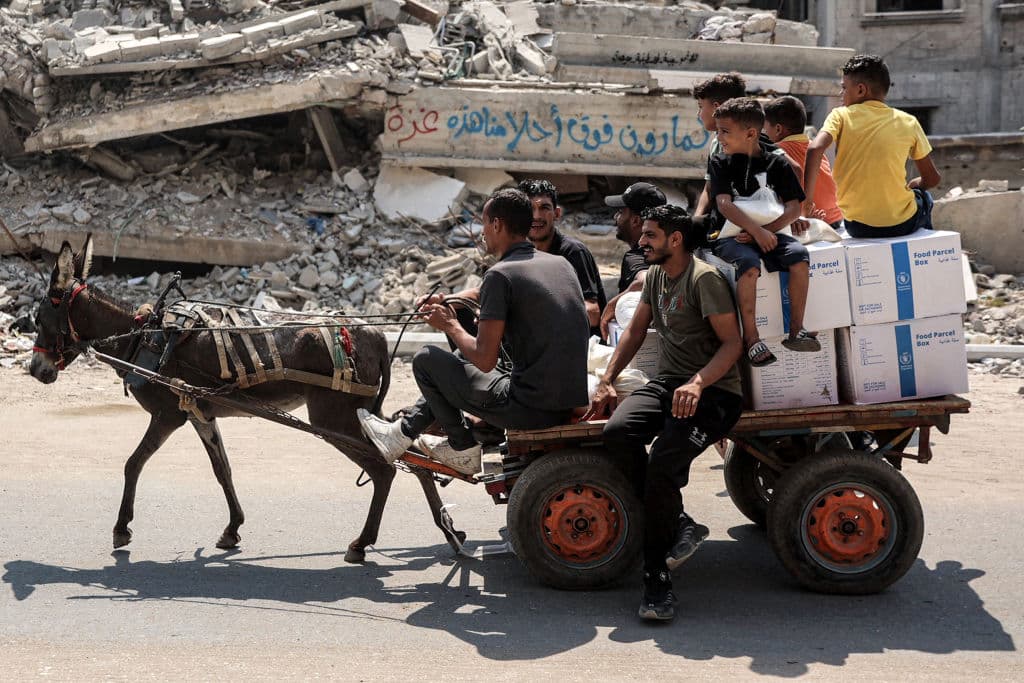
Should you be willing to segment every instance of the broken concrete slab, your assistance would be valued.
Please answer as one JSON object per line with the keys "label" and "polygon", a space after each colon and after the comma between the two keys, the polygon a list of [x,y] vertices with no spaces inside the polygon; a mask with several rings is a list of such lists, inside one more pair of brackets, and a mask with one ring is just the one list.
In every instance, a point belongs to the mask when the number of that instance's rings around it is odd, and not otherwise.
{"label": "broken concrete slab", "polygon": [[83,51],[83,57],[86,64],[98,64],[119,61],[121,58],[121,48],[119,42],[108,41],[90,46]]}
{"label": "broken concrete slab", "polygon": [[521,66],[528,72],[532,74],[542,76],[548,73],[554,69],[556,61],[542,51],[531,41],[525,39],[516,40],[515,47],[515,53]]}
{"label": "broken concrete slab", "polygon": [[961,234],[963,248],[976,254],[978,259],[993,266],[996,271],[1004,273],[1024,273],[1024,226],[1020,218],[1024,213],[1024,191],[969,193],[953,198],[936,200],[932,215],[932,221],[935,229],[956,231]]}
{"label": "broken concrete slab", "polygon": [[430,27],[422,25],[403,24],[399,24],[398,28],[404,40],[409,55],[414,58],[419,59],[423,57],[425,51],[439,48],[434,36],[434,32]]}
{"label": "broken concrete slab", "polygon": [[515,180],[512,176],[500,169],[480,168],[459,168],[454,171],[454,178],[464,182],[469,192],[487,197],[498,189],[515,184]]}
{"label": "broken concrete slab", "polygon": [[396,219],[403,216],[425,223],[437,223],[456,213],[468,192],[465,183],[457,179],[437,174],[423,169],[385,165],[381,169],[374,188],[374,201],[379,211],[389,218]]}
{"label": "broken concrete slab", "polygon": [[127,61],[141,61],[162,55],[162,49],[159,38],[155,37],[151,37],[138,40],[131,40],[120,43],[120,59]]}
{"label": "broken concrete slab", "polygon": [[186,34],[173,34],[160,37],[160,42],[163,54],[168,56],[183,52],[191,52],[199,49],[200,43],[200,39],[198,33],[190,33]]}
{"label": "broken concrete slab", "polygon": [[[166,234],[152,235],[116,235],[113,231],[93,231],[93,252],[95,256],[144,259],[157,261],[244,266],[286,258],[302,250],[303,244],[227,238],[215,238]],[[86,236],[84,230],[49,228],[44,233],[31,229],[19,237],[21,249],[39,248],[57,254],[64,240],[80,245]],[[5,240],[0,248],[0,255],[16,254],[17,250]],[[72,211],[69,222],[74,220]]]}
{"label": "broken concrete slab", "polygon": [[265,42],[272,38],[276,38],[285,35],[285,30],[280,22],[273,21],[269,21],[254,26],[241,29],[240,33],[245,37],[248,43],[253,44],[257,44]]}
{"label": "broken concrete slab", "polygon": [[531,0],[522,0],[515,2],[510,2],[504,6],[504,12],[515,28],[518,34],[522,36],[530,36],[542,33],[551,33],[550,29],[541,28],[538,23],[539,16],[537,5]]}
{"label": "broken concrete slab", "polygon": [[[216,65],[233,64],[264,60],[274,56],[309,46],[347,38],[360,33],[362,23],[341,21],[330,26],[281,39],[270,38],[257,49],[241,50],[233,54],[214,60],[207,59],[199,54],[193,57],[178,59],[150,59],[146,61],[129,61],[123,58],[117,49],[101,53],[102,59],[83,56],[84,65],[55,66],[49,69],[50,75],[60,77],[155,71],[196,69]],[[111,36],[102,45],[106,45],[117,40],[119,36]],[[98,46],[87,49],[92,51]]]}
{"label": "broken concrete slab", "polygon": [[314,9],[286,17],[278,22],[282,27],[286,35],[293,35],[309,29],[319,28],[322,24],[323,20],[322,15]]}
{"label": "broken concrete slab", "polygon": [[241,51],[247,44],[246,38],[240,33],[232,33],[217,37],[205,39],[200,42],[200,50],[204,59],[211,60],[219,59],[230,56]]}
{"label": "broken concrete slab", "polygon": [[586,33],[556,33],[552,53],[562,64],[578,64],[591,66],[639,67],[696,71],[719,72],[736,70],[743,73],[770,74],[835,79],[842,66],[854,53],[853,49],[751,44],[731,42],[661,38],[646,38],[640,41],[634,36],[610,35],[597,35]]}
{"label": "broken concrete slab", "polygon": [[342,180],[348,188],[354,192],[363,193],[368,191],[372,188],[369,183],[357,168],[353,168],[346,173],[342,178]]}
{"label": "broken concrete slab", "polygon": [[26,151],[36,152],[49,150],[90,146],[106,141],[120,139],[129,135],[135,136],[301,109],[320,103],[355,100],[363,89],[365,75],[338,70],[321,72],[316,76],[302,81],[258,85],[166,102],[146,103],[91,116],[76,117],[63,121],[52,122],[38,130],[24,142]]}

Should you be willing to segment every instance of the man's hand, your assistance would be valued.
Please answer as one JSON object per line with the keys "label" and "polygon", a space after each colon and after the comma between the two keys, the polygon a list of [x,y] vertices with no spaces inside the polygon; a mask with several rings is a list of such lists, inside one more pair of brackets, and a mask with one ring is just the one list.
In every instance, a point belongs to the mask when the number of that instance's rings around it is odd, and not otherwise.
{"label": "man's hand", "polygon": [[430,295],[423,295],[417,298],[415,302],[415,310],[426,310],[430,305],[439,304],[444,300],[445,295],[441,294],[434,294]]}
{"label": "man's hand", "polygon": [[699,382],[691,381],[677,388],[673,394],[672,411],[672,416],[678,419],[683,419],[691,417],[695,414],[702,391],[702,386]]}
{"label": "man's hand", "polygon": [[453,325],[458,325],[455,314],[449,306],[437,303],[432,303],[421,307],[421,316],[428,325],[437,330],[446,333],[451,330]]}
{"label": "man's hand", "polygon": [[793,236],[798,237],[806,232],[810,229],[810,225],[809,221],[803,218],[798,218],[790,226]]}
{"label": "man's hand", "polygon": [[767,253],[771,251],[776,247],[778,242],[777,237],[774,233],[762,227],[752,235],[753,238],[761,249],[763,253]]}
{"label": "man's hand", "polygon": [[607,342],[609,339],[609,325],[615,318],[615,306],[609,303],[602,312],[599,323],[601,338]]}
{"label": "man's hand", "polygon": [[595,419],[602,419],[608,416],[614,409],[617,405],[618,401],[617,393],[611,383],[602,380],[599,384],[596,390],[589,409],[581,419],[585,421]]}

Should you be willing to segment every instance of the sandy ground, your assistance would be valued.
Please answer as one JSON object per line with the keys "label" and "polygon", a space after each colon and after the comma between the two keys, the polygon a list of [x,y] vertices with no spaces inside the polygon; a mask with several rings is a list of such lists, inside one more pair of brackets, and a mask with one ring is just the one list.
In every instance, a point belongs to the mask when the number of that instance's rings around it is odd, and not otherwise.
{"label": "sandy ground", "polygon": [[[223,498],[194,432],[182,428],[154,457],[141,477],[132,545],[111,554],[110,533],[120,496],[123,464],[145,428],[146,418],[109,369],[73,367],[48,387],[17,370],[0,371],[0,563],[0,655],[7,680],[298,678],[445,680],[552,677],[574,680],[794,677],[888,680],[1014,679],[1024,670],[1018,647],[1024,632],[1024,587],[1019,568],[1024,490],[1019,461],[1024,433],[1024,401],[1017,382],[972,374],[972,413],[954,418],[951,434],[933,436],[935,460],[926,466],[908,462],[905,471],[925,507],[926,537],[919,561],[901,581],[881,595],[849,598],[800,591],[775,559],[762,534],[739,515],[724,492],[720,460],[709,452],[696,462],[687,495],[688,510],[712,529],[711,538],[678,575],[679,617],[670,626],[653,628],[636,620],[637,584],[599,592],[565,593],[538,586],[510,554],[456,560],[430,522],[415,479],[398,476],[377,546],[362,566],[342,562],[343,549],[362,524],[370,489],[353,487],[359,470],[321,441],[261,420],[229,419],[221,425],[247,518],[239,551],[224,553],[213,546],[227,518]],[[505,512],[478,487],[457,483],[441,491],[473,548],[501,543]],[[398,408],[416,395],[406,366],[399,363],[387,410]]]}

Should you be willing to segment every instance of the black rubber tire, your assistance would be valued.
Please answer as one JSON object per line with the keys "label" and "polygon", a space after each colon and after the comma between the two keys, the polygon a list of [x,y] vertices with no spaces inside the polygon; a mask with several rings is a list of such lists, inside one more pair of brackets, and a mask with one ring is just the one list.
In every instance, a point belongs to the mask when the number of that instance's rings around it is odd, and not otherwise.
{"label": "black rubber tire", "polygon": [[742,514],[761,528],[766,528],[768,510],[777,481],[781,475],[771,468],[757,459],[737,444],[730,442],[724,457],[724,478],[727,491],[734,504]]}
{"label": "black rubber tire", "polygon": [[[795,464],[784,473],[775,489],[774,500],[768,510],[767,526],[769,542],[783,565],[802,586],[819,593],[860,595],[880,592],[903,576],[915,562],[921,547],[924,531],[923,513],[917,496],[904,476],[884,460],[866,453],[844,449],[830,449]],[[815,503],[823,500],[831,488],[845,489],[868,489],[887,508],[890,521],[887,525],[888,536],[881,551],[861,569],[833,564],[822,555],[809,549],[814,544],[804,529],[813,523]]]}
{"label": "black rubber tire", "polygon": [[[628,478],[610,455],[600,450],[571,449],[547,454],[529,465],[513,485],[508,504],[507,520],[510,537],[516,555],[534,577],[542,583],[555,588],[567,590],[582,590],[600,588],[614,584],[638,567],[642,542],[642,507]],[[559,556],[550,548],[547,539],[554,537],[545,531],[545,519],[550,512],[549,502],[562,491],[574,491],[577,486],[604,492],[607,507],[618,525],[613,544],[604,555],[585,562],[574,562]]]}

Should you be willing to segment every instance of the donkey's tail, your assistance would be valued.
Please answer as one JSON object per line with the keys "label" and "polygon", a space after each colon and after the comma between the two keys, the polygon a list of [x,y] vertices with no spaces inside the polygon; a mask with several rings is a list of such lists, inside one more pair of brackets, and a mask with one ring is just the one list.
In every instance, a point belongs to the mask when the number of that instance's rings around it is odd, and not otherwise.
{"label": "donkey's tail", "polygon": [[380,366],[380,385],[378,393],[374,403],[371,409],[372,414],[382,417],[380,412],[389,389],[391,378],[391,358],[386,351],[381,355]]}

